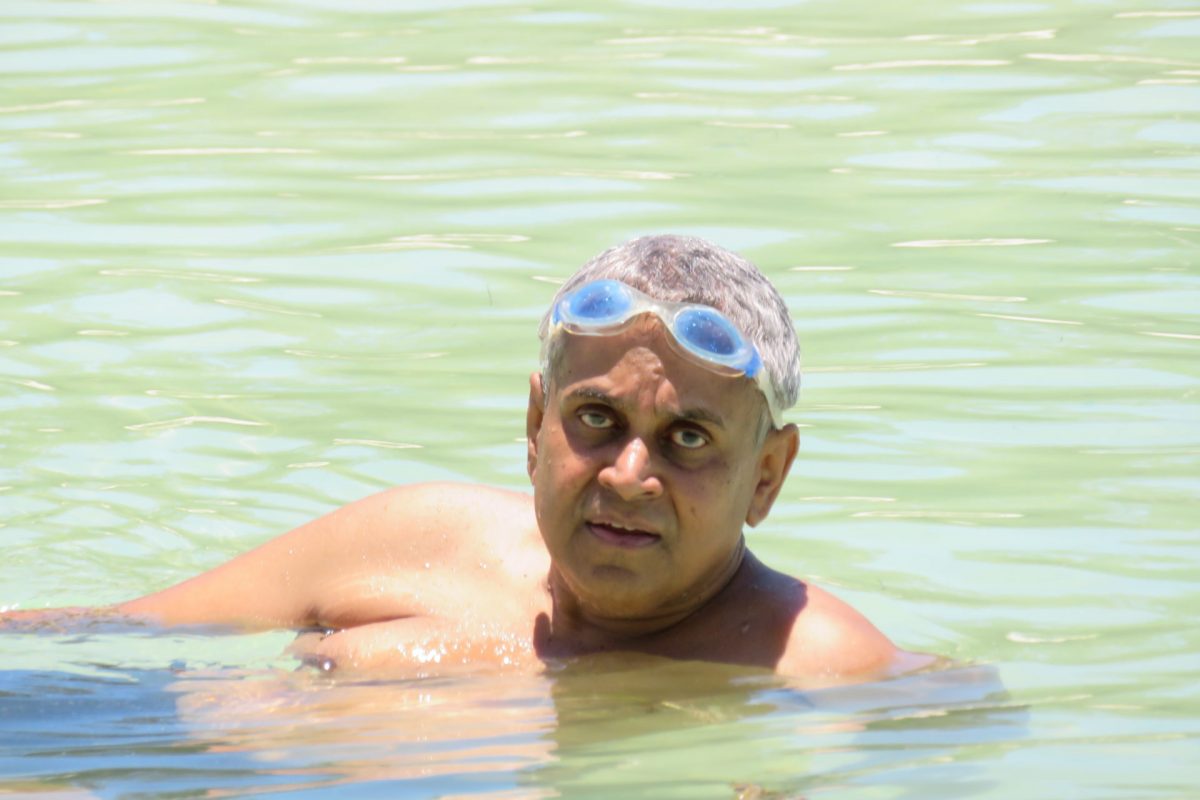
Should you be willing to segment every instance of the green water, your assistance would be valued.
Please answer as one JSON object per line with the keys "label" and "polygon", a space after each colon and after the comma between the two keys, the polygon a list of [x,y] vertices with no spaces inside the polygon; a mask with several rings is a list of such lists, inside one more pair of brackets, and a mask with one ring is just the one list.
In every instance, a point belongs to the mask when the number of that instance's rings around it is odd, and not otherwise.
{"label": "green water", "polygon": [[9,2],[0,8],[0,607],[112,602],[170,584],[339,505],[393,484],[444,477],[523,488],[523,407],[537,349],[534,327],[557,282],[601,248],[648,231],[700,234],[749,256],[775,281],[791,306],[804,351],[801,455],[775,512],[749,539],[766,561],[826,585],[862,609],[902,645],[994,667],[1008,695],[978,676],[808,694],[771,680],[680,665],[510,681],[484,675],[414,684],[344,684],[290,672],[285,636],[0,636],[0,787],[116,795],[259,791],[428,797],[679,796],[757,796],[1189,798],[1197,786],[1200,437],[1200,5],[1183,2],[704,2],[690,0],[574,4],[485,2]]}

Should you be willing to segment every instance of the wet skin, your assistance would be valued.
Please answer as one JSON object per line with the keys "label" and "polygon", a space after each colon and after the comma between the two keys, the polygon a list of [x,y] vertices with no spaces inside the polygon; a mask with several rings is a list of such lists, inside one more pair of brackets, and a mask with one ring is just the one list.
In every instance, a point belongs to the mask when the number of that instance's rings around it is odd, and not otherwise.
{"label": "wet skin", "polygon": [[[719,376],[677,354],[656,319],[645,318],[617,336],[569,338],[546,387],[537,373],[530,377],[527,465],[535,496],[470,485],[424,484],[393,489],[348,505],[186,582],[99,612],[157,624],[216,624],[244,629],[307,628],[295,648],[304,660],[346,669],[428,674],[463,665],[538,670],[550,661],[604,652],[625,652],[758,666],[815,683],[865,680],[925,666],[933,659],[901,651],[855,610],[815,586],[768,568],[746,550],[742,531],[767,517],[799,446],[795,426],[763,432],[763,399],[748,379]],[[0,630],[57,624],[89,614],[49,610],[0,614]]]}

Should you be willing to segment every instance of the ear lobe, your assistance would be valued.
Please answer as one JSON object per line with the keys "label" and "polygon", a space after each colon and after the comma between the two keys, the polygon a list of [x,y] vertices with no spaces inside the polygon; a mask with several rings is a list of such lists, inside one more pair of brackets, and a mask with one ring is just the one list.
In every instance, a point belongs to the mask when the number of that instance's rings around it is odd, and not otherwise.
{"label": "ear lobe", "polygon": [[758,469],[758,480],[750,506],[747,512],[746,522],[750,527],[754,527],[767,517],[783,485],[798,451],[799,443],[799,429],[791,423],[778,430],[769,431],[760,451]]}
{"label": "ear lobe", "polygon": [[530,377],[530,390],[526,421],[527,451],[527,472],[532,482],[536,471],[537,459],[537,438],[541,428],[544,417],[545,401],[545,393],[541,373],[534,371]]}

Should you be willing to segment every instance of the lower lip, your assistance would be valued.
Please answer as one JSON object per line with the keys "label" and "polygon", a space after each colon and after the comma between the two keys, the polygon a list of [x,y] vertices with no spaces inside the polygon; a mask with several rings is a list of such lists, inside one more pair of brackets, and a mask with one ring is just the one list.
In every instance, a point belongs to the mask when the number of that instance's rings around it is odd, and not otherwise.
{"label": "lower lip", "polygon": [[618,547],[629,549],[638,549],[651,546],[659,542],[660,537],[653,534],[627,531],[603,525],[587,523],[586,527],[593,536],[608,544]]}

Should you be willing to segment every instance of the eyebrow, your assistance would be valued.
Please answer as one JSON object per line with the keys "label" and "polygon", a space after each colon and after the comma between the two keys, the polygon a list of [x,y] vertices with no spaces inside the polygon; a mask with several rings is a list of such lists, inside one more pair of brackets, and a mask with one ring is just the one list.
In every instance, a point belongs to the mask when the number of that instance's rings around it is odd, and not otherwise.
{"label": "eyebrow", "polygon": [[[579,400],[588,400],[602,403],[610,406],[626,414],[628,413],[628,403],[620,398],[615,397],[600,389],[593,387],[580,387],[567,393],[564,399]],[[696,407],[683,409],[679,412],[670,415],[676,420],[695,422],[705,422],[721,429],[726,429],[724,418],[714,412],[704,408]]]}

